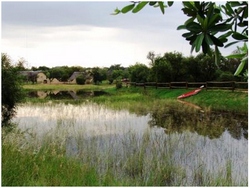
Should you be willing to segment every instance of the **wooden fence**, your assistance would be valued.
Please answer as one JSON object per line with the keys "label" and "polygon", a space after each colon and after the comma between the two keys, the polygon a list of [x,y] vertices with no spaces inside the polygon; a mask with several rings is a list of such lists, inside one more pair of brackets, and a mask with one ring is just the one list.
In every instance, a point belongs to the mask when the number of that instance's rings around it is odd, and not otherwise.
{"label": "wooden fence", "polygon": [[165,83],[149,82],[141,83],[131,82],[127,82],[126,84],[131,86],[138,87],[142,87],[145,89],[148,87],[154,87],[157,89],[165,88],[172,89],[178,89],[182,88],[185,89],[194,88],[198,88],[203,85],[206,90],[211,89],[220,89],[231,90],[233,91],[237,89],[238,90],[248,90],[248,82],[237,82],[233,81],[217,82],[210,81],[208,82],[169,82]]}

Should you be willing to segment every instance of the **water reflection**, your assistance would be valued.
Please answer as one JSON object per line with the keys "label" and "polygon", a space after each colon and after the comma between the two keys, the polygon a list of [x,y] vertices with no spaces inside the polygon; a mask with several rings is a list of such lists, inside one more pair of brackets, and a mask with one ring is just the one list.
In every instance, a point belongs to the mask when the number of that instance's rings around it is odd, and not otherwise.
{"label": "water reflection", "polygon": [[248,139],[248,119],[247,115],[221,112],[206,112],[191,110],[179,110],[174,107],[169,108],[164,108],[164,110],[156,109],[151,112],[151,116],[152,118],[149,123],[152,126],[157,126],[165,128],[165,132],[168,134],[176,132],[181,133],[187,131],[194,132],[192,133],[197,133],[200,135],[209,137],[211,139],[220,138],[222,134],[226,131],[230,133],[233,138],[238,139],[244,138]]}
{"label": "water reflection", "polygon": [[82,90],[72,91],[74,90],[68,91],[56,90],[50,91],[46,91],[42,90],[44,91],[32,91],[28,92],[28,97],[32,98],[47,99],[45,98],[58,100],[67,99],[81,99],[83,98],[96,96],[107,95],[107,93],[103,91],[90,91]]}

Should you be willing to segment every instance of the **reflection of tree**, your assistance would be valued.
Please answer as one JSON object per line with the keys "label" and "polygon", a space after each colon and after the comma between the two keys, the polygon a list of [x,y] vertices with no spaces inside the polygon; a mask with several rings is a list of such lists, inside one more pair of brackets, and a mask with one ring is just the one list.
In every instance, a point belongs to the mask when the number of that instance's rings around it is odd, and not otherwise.
{"label": "reflection of tree", "polygon": [[180,107],[176,106],[169,107],[165,106],[158,106],[157,108],[153,109],[151,115],[152,119],[149,123],[153,126],[160,126],[166,129],[165,130],[166,134],[177,132],[181,133],[186,131],[195,132],[200,135],[207,136],[211,139],[218,138],[222,135],[223,132],[227,130],[231,135],[234,139],[241,139],[243,135],[247,139],[248,137],[247,128],[247,115],[241,116],[234,114],[218,112],[203,113],[199,111],[193,109],[187,108],[183,108],[183,106],[178,106]]}
{"label": "reflection of tree", "polygon": [[60,91],[53,90],[55,91],[33,91],[27,92],[27,96],[31,98],[46,98],[54,100],[72,99],[84,99],[88,97],[92,97],[104,95],[107,95],[107,93],[103,91],[87,91],[83,90],[71,91]]}

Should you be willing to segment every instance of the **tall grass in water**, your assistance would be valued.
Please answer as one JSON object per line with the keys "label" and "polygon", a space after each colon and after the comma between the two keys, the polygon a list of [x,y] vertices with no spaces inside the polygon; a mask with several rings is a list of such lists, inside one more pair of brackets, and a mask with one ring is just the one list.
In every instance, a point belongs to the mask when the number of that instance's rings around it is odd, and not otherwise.
{"label": "tall grass in water", "polygon": [[[3,185],[61,185],[68,186],[73,185],[98,186],[113,185],[154,186],[167,185],[171,186],[188,185],[214,186],[219,185],[247,185],[247,176],[235,175],[234,171],[235,161],[233,154],[238,152],[228,151],[220,141],[211,141],[207,138],[191,133],[180,134],[176,133],[166,135],[163,129],[155,127],[151,128],[148,126],[149,116],[137,116],[126,111],[119,111],[109,110],[102,106],[90,104],[76,106],[59,104],[49,104],[37,105],[25,105],[18,110],[18,116],[16,120],[22,132],[3,134],[2,139],[3,151],[2,164]],[[224,148],[226,155],[221,158],[216,153]],[[239,167],[244,167],[246,158],[235,158],[242,161]],[[206,158],[207,154],[212,159]],[[220,165],[215,162],[210,163],[217,160]]]}

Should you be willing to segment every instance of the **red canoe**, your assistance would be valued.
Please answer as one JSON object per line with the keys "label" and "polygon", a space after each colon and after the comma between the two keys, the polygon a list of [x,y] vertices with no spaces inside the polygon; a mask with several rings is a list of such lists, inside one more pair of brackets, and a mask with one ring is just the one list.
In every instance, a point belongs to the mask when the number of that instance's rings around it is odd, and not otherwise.
{"label": "red canoe", "polygon": [[183,94],[177,97],[177,99],[181,99],[189,97],[195,95],[201,91],[204,86],[202,86],[199,88],[194,90]]}

